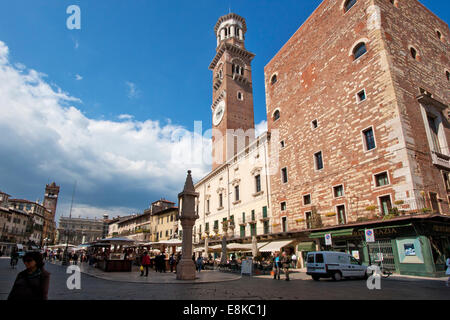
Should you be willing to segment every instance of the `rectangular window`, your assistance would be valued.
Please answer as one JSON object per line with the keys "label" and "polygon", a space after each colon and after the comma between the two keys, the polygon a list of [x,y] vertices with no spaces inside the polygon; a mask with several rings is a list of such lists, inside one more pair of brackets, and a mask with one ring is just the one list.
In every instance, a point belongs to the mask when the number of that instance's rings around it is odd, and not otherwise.
{"label": "rectangular window", "polygon": [[240,227],[240,236],[241,238],[245,237],[245,227],[246,226],[242,225]]}
{"label": "rectangular window", "polygon": [[287,222],[287,217],[283,217],[282,220],[282,228],[283,232],[287,232],[288,228],[286,227],[288,227]]}
{"label": "rectangular window", "polygon": [[365,90],[360,90],[362,91],[358,92],[357,97],[358,102],[362,102],[362,101],[366,100],[366,94]]}
{"label": "rectangular window", "polygon": [[436,193],[430,192],[430,196],[431,204],[433,212],[433,213],[437,213],[440,214],[440,210],[438,202],[437,195]]}
{"label": "rectangular window", "polygon": [[206,223],[205,226],[205,232],[209,232],[209,223]]}
{"label": "rectangular window", "polygon": [[307,212],[305,213],[305,217],[307,228],[308,229],[312,229],[312,212]]}
{"label": "rectangular window", "polygon": [[219,222],[220,221],[216,220],[214,222],[214,230],[218,230],[219,226]]}
{"label": "rectangular window", "polygon": [[335,198],[342,197],[344,196],[344,192],[343,185],[340,185],[333,187],[334,195]]}
{"label": "rectangular window", "polygon": [[443,174],[444,183],[446,190],[450,190],[450,186],[449,173],[447,172],[442,172]]}
{"label": "rectangular window", "polygon": [[441,150],[439,141],[438,132],[439,132],[438,127],[436,124],[436,118],[433,117],[429,115],[427,116],[428,120],[428,123],[432,139],[433,149],[432,151],[439,152],[437,153],[442,153]]}
{"label": "rectangular window", "polygon": [[239,186],[235,186],[235,201],[239,201]]}
{"label": "rectangular window", "polygon": [[283,183],[287,183],[288,181],[287,173],[287,169],[286,167],[281,169],[282,181]]}
{"label": "rectangular window", "polygon": [[308,195],[304,195],[303,198],[303,202],[305,206],[308,205],[312,204],[311,203],[311,196],[309,193]]}
{"label": "rectangular window", "polygon": [[222,193],[220,194],[219,195],[219,207],[222,208],[223,206],[223,197]]}
{"label": "rectangular window", "polygon": [[385,172],[375,175],[375,177],[376,187],[385,186],[385,185],[389,185],[389,181],[387,172]]}
{"label": "rectangular window", "polygon": [[323,168],[323,163],[322,152],[319,152],[314,155],[315,161],[315,169],[318,170],[322,170]]}
{"label": "rectangular window", "polygon": [[318,120],[313,120],[311,124],[312,125],[312,129],[314,129],[318,128]]}
{"label": "rectangular window", "polygon": [[209,198],[206,202],[206,210],[208,214],[210,211],[210,201]]}
{"label": "rectangular window", "polygon": [[269,226],[269,221],[264,221],[264,234],[268,234],[270,233]]}
{"label": "rectangular window", "polygon": [[257,193],[261,191],[261,177],[262,176],[258,175],[256,176],[255,177],[256,191]]}
{"label": "rectangular window", "polygon": [[264,206],[262,209],[263,214],[263,218],[267,218],[267,206]]}
{"label": "rectangular window", "polygon": [[388,215],[390,211],[392,208],[391,199],[389,195],[378,198],[380,199],[381,211],[383,215]]}
{"label": "rectangular window", "polygon": [[363,131],[365,146],[366,151],[369,151],[375,149],[376,147],[373,130],[374,129],[370,128]]}
{"label": "rectangular window", "polygon": [[346,224],[345,206],[343,205],[337,206],[337,210],[338,220],[338,224]]}
{"label": "rectangular window", "polygon": [[280,142],[280,147],[282,150],[285,146],[285,141],[283,140],[281,141]]}
{"label": "rectangular window", "polygon": [[281,205],[281,211],[285,211],[286,209],[286,202],[282,202]]}
{"label": "rectangular window", "polygon": [[246,221],[245,216],[245,212],[243,212],[242,215],[242,222],[245,223]]}
{"label": "rectangular window", "polygon": [[256,221],[255,214],[255,210],[252,210],[251,213],[251,221]]}
{"label": "rectangular window", "polygon": [[251,232],[251,236],[256,236],[256,224],[251,224],[250,226]]}

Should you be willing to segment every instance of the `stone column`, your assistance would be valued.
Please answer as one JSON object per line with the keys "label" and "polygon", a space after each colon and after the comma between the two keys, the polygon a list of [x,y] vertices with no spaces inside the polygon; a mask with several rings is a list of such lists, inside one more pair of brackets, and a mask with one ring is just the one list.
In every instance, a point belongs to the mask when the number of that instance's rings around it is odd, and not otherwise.
{"label": "stone column", "polygon": [[196,212],[196,200],[199,195],[195,190],[191,175],[191,171],[188,171],[188,175],[185,183],[184,190],[180,193],[178,197],[180,200],[180,221],[183,229],[182,250],[182,257],[180,262],[177,266],[177,280],[194,280],[196,277],[196,270],[194,261],[192,259],[192,230],[198,216]]}

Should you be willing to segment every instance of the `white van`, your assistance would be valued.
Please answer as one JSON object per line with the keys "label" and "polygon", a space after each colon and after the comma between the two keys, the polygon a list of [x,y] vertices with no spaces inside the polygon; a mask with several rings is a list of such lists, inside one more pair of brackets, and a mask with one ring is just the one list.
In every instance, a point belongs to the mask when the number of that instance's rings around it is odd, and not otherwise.
{"label": "white van", "polygon": [[323,251],[319,252],[309,252],[307,258],[307,275],[310,275],[316,282],[321,278],[331,278],[334,280],[338,281],[344,278],[349,278],[353,277],[360,278],[367,278],[367,266],[362,265],[359,261],[349,254],[340,252]]}

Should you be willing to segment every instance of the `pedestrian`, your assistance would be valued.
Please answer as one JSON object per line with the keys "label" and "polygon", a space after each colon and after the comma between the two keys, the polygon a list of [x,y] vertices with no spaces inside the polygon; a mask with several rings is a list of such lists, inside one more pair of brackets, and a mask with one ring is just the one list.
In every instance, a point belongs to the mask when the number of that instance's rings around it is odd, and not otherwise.
{"label": "pedestrian", "polygon": [[197,267],[197,271],[200,272],[201,272],[203,265],[203,259],[200,255],[197,259],[196,263]]}
{"label": "pedestrian", "polygon": [[296,269],[297,267],[297,256],[294,254],[296,253],[294,253],[291,258],[292,260],[293,269]]}
{"label": "pedestrian", "polygon": [[160,264],[161,272],[167,273],[166,272],[166,261],[165,257],[166,258],[164,253],[162,252],[161,251],[160,258]]}
{"label": "pedestrian", "polygon": [[74,253],[72,257],[73,260],[73,264],[76,265],[77,265],[78,259],[78,254],[76,253]]}
{"label": "pedestrian", "polygon": [[22,259],[27,269],[18,274],[7,300],[48,300],[48,292],[50,280],[50,275],[44,268],[44,263],[42,255],[40,252],[27,252]]}
{"label": "pedestrian", "polygon": [[283,269],[284,274],[285,272],[285,280],[287,281],[291,280],[289,278],[289,268],[292,261],[291,257],[288,255],[287,254],[285,250],[282,254],[281,262]]}
{"label": "pedestrian", "polygon": [[[144,267],[146,272],[145,276],[148,277],[148,272],[150,264],[150,258],[146,251],[144,254],[142,258],[141,265]],[[141,276],[145,275],[144,274],[144,269],[141,269]]]}
{"label": "pedestrian", "polygon": [[175,254],[172,254],[169,259],[170,271],[172,273],[176,265],[176,261],[174,255]]}
{"label": "pedestrian", "polygon": [[274,256],[273,264],[274,278],[272,279],[276,279],[280,280],[280,274],[281,264],[280,257],[278,252],[276,252]]}
{"label": "pedestrian", "polygon": [[446,265],[447,267],[446,271],[446,275],[449,276],[448,281],[447,279],[446,286],[449,287],[450,285],[450,253],[449,251],[448,257],[446,261]]}

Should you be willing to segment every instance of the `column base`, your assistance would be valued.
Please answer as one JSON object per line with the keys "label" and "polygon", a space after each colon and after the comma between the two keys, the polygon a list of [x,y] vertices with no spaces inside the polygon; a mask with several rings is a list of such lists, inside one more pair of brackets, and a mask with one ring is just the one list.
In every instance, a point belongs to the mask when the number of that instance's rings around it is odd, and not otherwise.
{"label": "column base", "polygon": [[177,280],[195,280],[196,278],[196,269],[194,261],[190,260],[192,259],[183,260],[183,258],[177,266]]}

